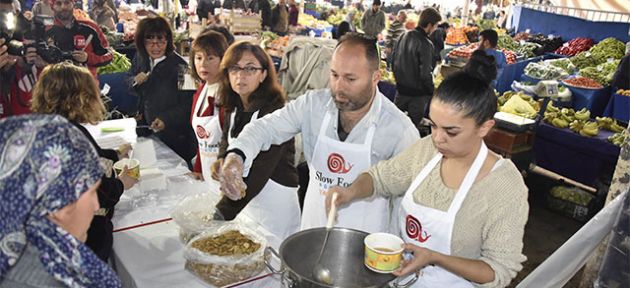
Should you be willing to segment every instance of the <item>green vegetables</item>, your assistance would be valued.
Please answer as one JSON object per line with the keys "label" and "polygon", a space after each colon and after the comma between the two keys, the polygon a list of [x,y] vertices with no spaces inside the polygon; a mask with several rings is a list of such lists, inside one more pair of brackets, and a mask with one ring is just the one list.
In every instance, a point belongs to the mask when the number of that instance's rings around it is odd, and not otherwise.
{"label": "green vegetables", "polygon": [[561,186],[557,186],[551,189],[550,193],[553,197],[561,199],[584,206],[587,206],[594,197],[594,196],[588,193],[577,188]]}
{"label": "green vegetables", "polygon": [[576,69],[575,65],[567,58],[563,58],[559,59],[550,60],[547,62],[551,65],[562,69],[569,74],[572,74]]}
{"label": "green vegetables", "polygon": [[582,76],[593,79],[602,85],[607,87],[611,83],[617,68],[621,60],[612,60],[614,61],[609,61],[599,65],[595,67],[587,67],[579,71],[579,75]]}
{"label": "green vegetables", "polygon": [[527,65],[524,70],[525,75],[536,79],[547,80],[557,79],[563,76],[569,75],[562,69],[555,66],[550,65],[546,65],[543,63],[536,63],[532,62]]}
{"label": "green vegetables", "polygon": [[107,65],[97,68],[97,73],[98,75],[115,73],[128,71],[131,67],[131,63],[129,59],[125,55],[118,52],[112,49],[113,58],[112,62]]}
{"label": "green vegetables", "polygon": [[520,55],[524,55],[527,58],[531,58],[536,56],[537,55],[533,52],[538,48],[538,45],[534,43],[526,42],[525,42],[518,47],[515,52]]}
{"label": "green vegetables", "polygon": [[609,58],[620,59],[624,56],[625,52],[625,44],[617,39],[611,37],[603,40],[594,46],[589,50],[594,58],[598,64],[602,64]]}
{"label": "green vegetables", "polygon": [[611,37],[603,40],[594,46],[588,51],[580,52],[575,57],[570,58],[572,63],[580,70],[589,67],[593,67],[605,63],[609,58],[616,59],[621,59],[624,55],[625,50],[625,46],[622,42]]}
{"label": "green vegetables", "polygon": [[513,38],[506,34],[499,36],[499,38],[497,46],[499,49],[506,49],[511,51],[515,51],[518,49],[519,45]]}

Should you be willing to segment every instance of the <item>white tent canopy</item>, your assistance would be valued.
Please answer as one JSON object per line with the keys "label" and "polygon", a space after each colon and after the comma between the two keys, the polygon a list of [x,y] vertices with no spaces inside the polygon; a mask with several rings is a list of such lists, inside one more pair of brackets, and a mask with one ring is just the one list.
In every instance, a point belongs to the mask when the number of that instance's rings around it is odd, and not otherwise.
{"label": "white tent canopy", "polygon": [[630,1],[626,0],[552,0],[553,6],[563,6],[565,7],[576,8],[594,10],[605,11],[609,12],[630,13]]}

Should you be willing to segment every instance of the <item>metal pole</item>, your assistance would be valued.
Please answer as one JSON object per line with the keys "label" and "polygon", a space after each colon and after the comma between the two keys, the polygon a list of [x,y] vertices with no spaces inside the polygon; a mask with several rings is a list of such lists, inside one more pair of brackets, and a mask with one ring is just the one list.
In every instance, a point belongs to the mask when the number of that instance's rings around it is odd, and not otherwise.
{"label": "metal pole", "polygon": [[469,12],[469,6],[470,0],[464,0],[464,6],[463,10],[464,10],[462,15],[463,15],[461,26],[464,27],[466,26],[468,22]]}

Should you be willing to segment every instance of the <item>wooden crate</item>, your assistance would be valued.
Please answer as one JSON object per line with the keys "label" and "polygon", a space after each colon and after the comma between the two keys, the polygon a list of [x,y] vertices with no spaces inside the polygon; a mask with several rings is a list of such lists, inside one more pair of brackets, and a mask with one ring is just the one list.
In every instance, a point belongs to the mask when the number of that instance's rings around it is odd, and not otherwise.
{"label": "wooden crate", "polygon": [[488,147],[495,152],[509,159],[511,155],[531,150],[534,142],[534,134],[530,131],[518,133],[505,130],[494,127],[484,139],[485,142]]}

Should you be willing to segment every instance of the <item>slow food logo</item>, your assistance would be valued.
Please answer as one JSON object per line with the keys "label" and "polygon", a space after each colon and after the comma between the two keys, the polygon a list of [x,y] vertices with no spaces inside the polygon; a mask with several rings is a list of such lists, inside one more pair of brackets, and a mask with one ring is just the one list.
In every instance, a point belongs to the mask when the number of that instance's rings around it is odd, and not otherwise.
{"label": "slow food logo", "polygon": [[196,129],[196,133],[199,139],[205,139],[210,137],[210,136],[206,130],[200,125],[197,125]]}
{"label": "slow food logo", "polygon": [[426,231],[423,231],[421,223],[416,218],[411,215],[407,215],[406,220],[406,232],[408,237],[412,239],[416,240],[422,243],[426,242],[431,236],[432,235],[428,235]]}
{"label": "slow food logo", "polygon": [[332,153],[328,156],[327,165],[330,172],[341,174],[346,174],[352,169],[353,165],[349,163],[346,163],[342,155],[341,155],[337,153]]}

